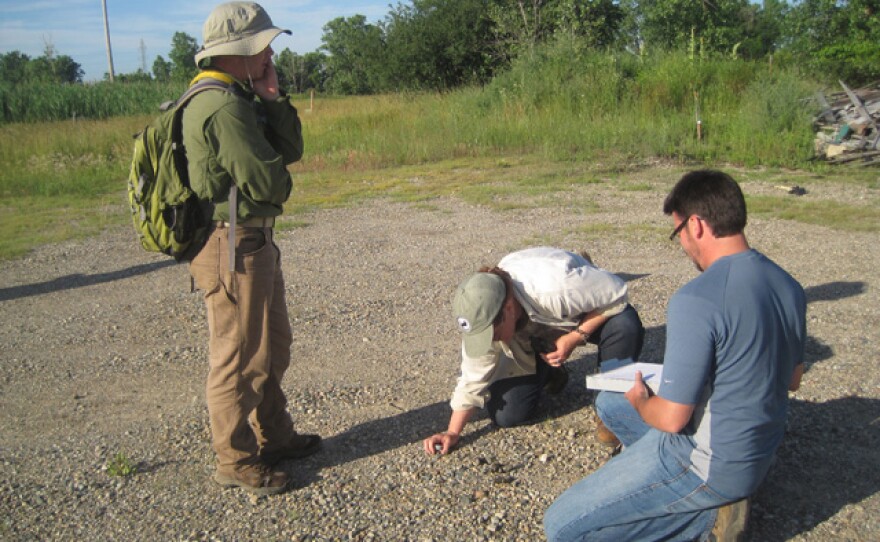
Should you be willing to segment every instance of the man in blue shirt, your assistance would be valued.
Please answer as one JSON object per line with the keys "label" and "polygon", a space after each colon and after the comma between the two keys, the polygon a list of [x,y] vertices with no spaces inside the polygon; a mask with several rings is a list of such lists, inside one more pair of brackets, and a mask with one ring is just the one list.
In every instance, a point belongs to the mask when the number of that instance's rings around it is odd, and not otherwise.
{"label": "man in blue shirt", "polygon": [[702,273],[675,294],[669,304],[663,378],[657,395],[652,395],[639,376],[627,394],[601,392],[595,401],[598,415],[624,446],[624,451],[593,474],[566,490],[545,514],[545,529],[549,540],[704,540],[713,535],[716,540],[738,540],[745,530],[749,497],[765,477],[784,432],[789,392],[798,389],[803,371],[806,302],[802,286],[777,265],[749,246],[743,233],[746,222],[745,200],[737,183],[724,172],[705,170],[688,173],[676,184],[664,203],[664,213],[672,217],[675,227],[671,239],[679,236],[682,248]]}

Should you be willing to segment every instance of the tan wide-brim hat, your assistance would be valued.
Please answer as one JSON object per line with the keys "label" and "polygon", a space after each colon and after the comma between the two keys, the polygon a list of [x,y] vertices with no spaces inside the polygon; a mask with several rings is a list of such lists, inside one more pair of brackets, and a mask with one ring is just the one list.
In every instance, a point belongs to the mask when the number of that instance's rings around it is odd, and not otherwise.
{"label": "tan wide-brim hat", "polygon": [[213,56],[250,56],[263,52],[280,33],[291,35],[291,31],[274,26],[269,16],[261,6],[252,2],[229,2],[218,6],[212,11],[204,24],[203,31],[204,44],[195,56],[195,61],[198,66],[202,66],[202,62]]}

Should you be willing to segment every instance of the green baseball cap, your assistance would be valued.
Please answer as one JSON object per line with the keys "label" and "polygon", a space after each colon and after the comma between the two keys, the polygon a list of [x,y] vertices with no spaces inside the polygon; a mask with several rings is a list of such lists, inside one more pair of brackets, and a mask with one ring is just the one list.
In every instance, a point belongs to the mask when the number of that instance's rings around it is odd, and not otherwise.
{"label": "green baseball cap", "polygon": [[198,66],[205,60],[213,56],[251,56],[262,52],[281,33],[291,34],[291,31],[274,26],[269,16],[260,5],[252,2],[229,2],[216,6],[205,22],[203,28],[203,45],[195,56],[195,61]]}
{"label": "green baseball cap", "polygon": [[469,356],[476,357],[486,354],[490,349],[494,333],[493,321],[500,311],[506,297],[506,287],[502,278],[495,274],[480,272],[472,275],[465,279],[457,288],[453,302],[453,316],[457,319],[457,324],[463,335],[463,342],[465,353]]}

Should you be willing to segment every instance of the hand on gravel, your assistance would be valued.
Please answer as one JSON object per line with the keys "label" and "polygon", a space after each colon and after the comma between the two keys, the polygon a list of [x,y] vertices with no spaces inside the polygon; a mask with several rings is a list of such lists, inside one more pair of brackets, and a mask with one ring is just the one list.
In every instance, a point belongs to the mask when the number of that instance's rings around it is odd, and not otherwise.
{"label": "hand on gravel", "polygon": [[424,452],[429,455],[434,455],[437,453],[444,455],[448,454],[457,444],[459,440],[459,435],[447,432],[443,432],[431,436],[423,441]]}

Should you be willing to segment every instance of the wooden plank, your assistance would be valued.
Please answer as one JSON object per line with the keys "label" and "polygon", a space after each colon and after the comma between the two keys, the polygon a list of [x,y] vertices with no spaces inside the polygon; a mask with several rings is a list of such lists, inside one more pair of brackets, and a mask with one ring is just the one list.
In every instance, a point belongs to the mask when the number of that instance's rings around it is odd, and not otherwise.
{"label": "wooden plank", "polygon": [[817,91],[816,96],[817,101],[823,110],[820,114],[824,119],[828,123],[832,124],[836,123],[836,118],[831,107],[826,99],[825,95],[821,91]]}
{"label": "wooden plank", "polygon": [[865,160],[869,158],[873,159],[875,157],[880,156],[880,151],[867,151],[863,152],[857,152],[840,155],[837,156],[832,159],[828,160],[828,163],[835,164],[839,164],[861,160]]}
{"label": "wooden plank", "polygon": [[858,95],[857,97],[841,79],[839,82],[844,89],[851,102],[859,113],[867,118],[871,125],[874,131],[874,137],[873,141],[870,145],[870,149],[876,149],[878,142],[880,142],[880,130],[873,118],[867,110]]}

